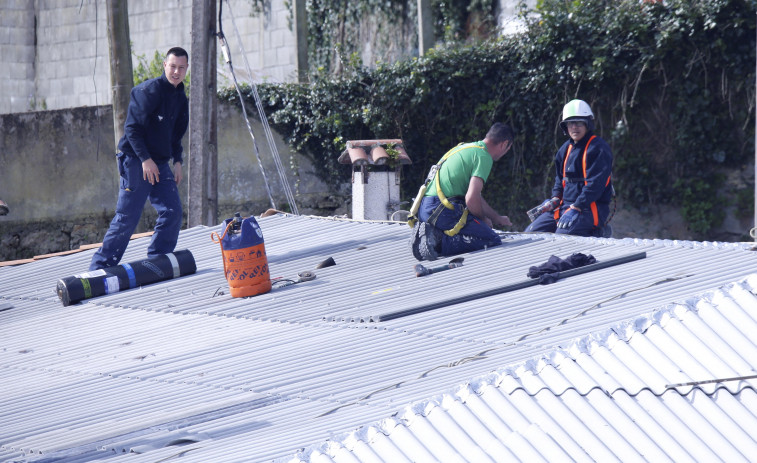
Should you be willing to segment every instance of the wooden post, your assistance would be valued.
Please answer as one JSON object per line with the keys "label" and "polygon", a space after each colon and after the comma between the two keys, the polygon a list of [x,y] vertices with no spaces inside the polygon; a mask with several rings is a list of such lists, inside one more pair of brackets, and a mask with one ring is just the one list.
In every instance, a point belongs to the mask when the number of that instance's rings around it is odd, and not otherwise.
{"label": "wooden post", "polygon": [[293,17],[296,52],[296,64],[299,83],[306,83],[308,79],[308,45],[307,22],[306,0],[294,0]]}
{"label": "wooden post", "polygon": [[111,92],[115,141],[115,150],[124,132],[124,125],[126,120],[130,98],[130,92],[133,87],[133,75],[131,55],[127,0],[106,0],[109,48]]}
{"label": "wooden post", "polygon": [[212,226],[218,224],[217,151],[217,92],[216,17],[216,1],[192,0],[192,37],[190,66],[191,72],[190,99],[188,193],[188,227],[200,225]]}
{"label": "wooden post", "polygon": [[434,46],[434,35],[432,13],[430,0],[417,0],[418,18],[418,29],[419,51],[419,56],[423,56],[425,52]]}

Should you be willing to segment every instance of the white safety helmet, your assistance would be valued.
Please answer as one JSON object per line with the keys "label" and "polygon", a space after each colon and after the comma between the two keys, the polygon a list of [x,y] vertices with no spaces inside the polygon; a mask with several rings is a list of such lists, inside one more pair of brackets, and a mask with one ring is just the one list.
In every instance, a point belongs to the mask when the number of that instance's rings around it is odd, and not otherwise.
{"label": "white safety helmet", "polygon": [[574,99],[566,104],[563,109],[561,127],[564,133],[567,135],[567,126],[566,122],[569,120],[579,120],[585,122],[588,131],[594,131],[594,115],[589,105],[584,100]]}

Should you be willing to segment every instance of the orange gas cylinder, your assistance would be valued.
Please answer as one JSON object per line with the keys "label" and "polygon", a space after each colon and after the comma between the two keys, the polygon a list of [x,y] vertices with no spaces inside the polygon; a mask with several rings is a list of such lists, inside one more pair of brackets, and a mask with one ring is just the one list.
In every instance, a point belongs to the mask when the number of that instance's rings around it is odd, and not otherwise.
{"label": "orange gas cylinder", "polygon": [[216,232],[211,233],[211,239],[221,245],[225,276],[229,284],[230,292],[233,297],[246,297],[265,293],[271,290],[272,285],[269,272],[262,231],[254,217],[242,218],[238,212],[234,217],[224,221],[224,231],[220,237]]}

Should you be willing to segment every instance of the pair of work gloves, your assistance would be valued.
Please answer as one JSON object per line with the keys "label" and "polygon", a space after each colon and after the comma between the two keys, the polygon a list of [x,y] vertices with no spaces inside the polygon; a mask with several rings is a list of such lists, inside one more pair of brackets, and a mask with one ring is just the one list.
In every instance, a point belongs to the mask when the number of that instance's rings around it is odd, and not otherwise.
{"label": "pair of work gloves", "polygon": [[[581,212],[578,210],[571,207],[566,210],[564,214],[561,215],[557,223],[557,228],[566,229],[570,228],[578,218]],[[542,213],[554,211],[560,204],[561,199],[557,197],[553,197],[544,201],[541,205],[537,206],[538,215]]]}

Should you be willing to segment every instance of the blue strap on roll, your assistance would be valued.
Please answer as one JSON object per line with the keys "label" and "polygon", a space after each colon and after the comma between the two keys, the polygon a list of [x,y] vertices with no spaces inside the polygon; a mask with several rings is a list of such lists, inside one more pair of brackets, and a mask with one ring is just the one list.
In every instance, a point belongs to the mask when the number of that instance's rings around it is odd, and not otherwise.
{"label": "blue strap on roll", "polygon": [[57,293],[64,306],[76,303],[82,300],[116,292],[195,273],[196,265],[193,256],[189,250],[180,250],[170,254],[157,256],[137,261],[76,275],[61,279],[57,283]]}

